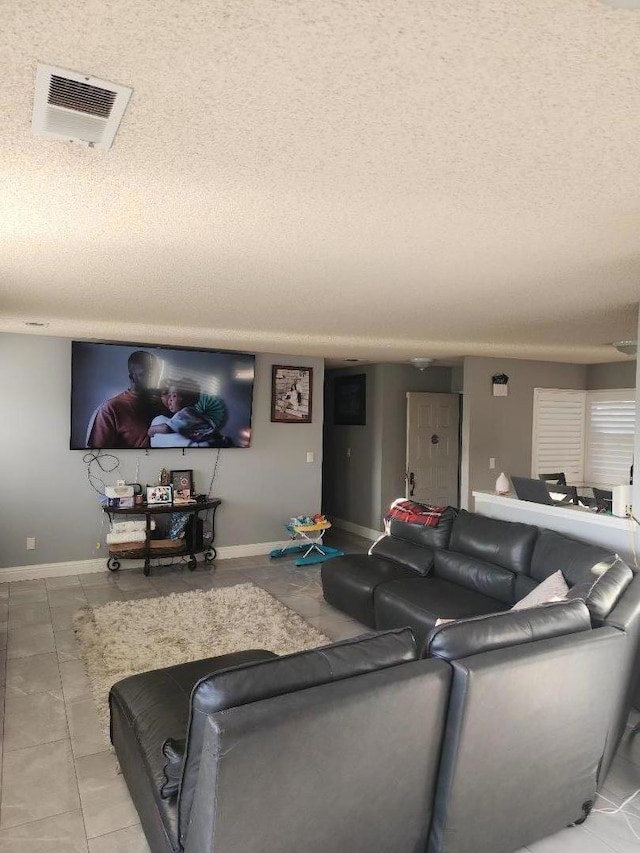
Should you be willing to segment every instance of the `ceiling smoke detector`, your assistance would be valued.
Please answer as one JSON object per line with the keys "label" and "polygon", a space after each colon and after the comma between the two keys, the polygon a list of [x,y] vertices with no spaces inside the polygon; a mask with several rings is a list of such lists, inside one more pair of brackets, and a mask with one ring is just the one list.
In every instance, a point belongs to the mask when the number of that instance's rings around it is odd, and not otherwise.
{"label": "ceiling smoke detector", "polygon": [[416,368],[421,371],[423,371],[432,365],[435,359],[426,357],[416,357],[411,359],[410,358],[410,363]]}
{"label": "ceiling smoke detector", "polygon": [[613,342],[612,344],[619,352],[629,356],[636,356],[637,352],[637,340],[622,340],[624,341]]}
{"label": "ceiling smoke detector", "polygon": [[32,128],[34,135],[81,143],[91,147],[109,150],[132,93],[132,89],[87,75],[52,66],[38,63],[36,75]]}

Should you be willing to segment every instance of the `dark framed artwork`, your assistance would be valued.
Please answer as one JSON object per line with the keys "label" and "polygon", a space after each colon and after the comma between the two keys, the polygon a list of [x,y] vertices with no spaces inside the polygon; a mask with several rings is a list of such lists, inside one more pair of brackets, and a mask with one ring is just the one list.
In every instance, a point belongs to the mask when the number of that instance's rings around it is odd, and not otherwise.
{"label": "dark framed artwork", "polygon": [[170,484],[172,487],[175,494],[188,491],[189,495],[193,495],[194,490],[193,469],[183,469],[179,470],[170,470]]}
{"label": "dark framed artwork", "polygon": [[312,423],[312,391],[313,369],[309,367],[302,367],[273,365],[272,374],[271,422],[284,423]]}
{"label": "dark framed artwork", "polygon": [[366,425],[366,374],[359,374],[337,377],[334,380],[334,425]]}

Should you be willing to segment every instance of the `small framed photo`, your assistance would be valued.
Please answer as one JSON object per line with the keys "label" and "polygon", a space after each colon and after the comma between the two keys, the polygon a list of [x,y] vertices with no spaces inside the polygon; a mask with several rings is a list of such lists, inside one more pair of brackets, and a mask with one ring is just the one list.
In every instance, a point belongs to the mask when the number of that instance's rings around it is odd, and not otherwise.
{"label": "small framed photo", "polygon": [[181,470],[170,470],[170,483],[175,494],[179,492],[188,492],[191,496],[194,491],[194,485],[193,470],[191,469]]}
{"label": "small framed photo", "polygon": [[366,425],[366,374],[339,376],[334,379],[334,425]]}
{"label": "small framed photo", "polygon": [[272,387],[271,422],[284,423],[304,423],[308,424],[312,422],[312,395],[313,369],[309,367],[303,367],[272,365]]}
{"label": "small framed photo", "polygon": [[146,493],[147,505],[156,504],[172,505],[172,487],[169,485],[158,485],[154,486],[147,486]]}

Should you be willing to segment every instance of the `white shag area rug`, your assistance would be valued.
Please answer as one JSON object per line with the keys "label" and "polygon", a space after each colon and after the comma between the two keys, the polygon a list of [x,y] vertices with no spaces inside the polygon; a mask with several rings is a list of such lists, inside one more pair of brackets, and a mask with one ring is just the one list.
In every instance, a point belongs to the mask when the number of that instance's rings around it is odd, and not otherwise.
{"label": "white shag area rug", "polygon": [[108,693],[113,684],[130,675],[186,662],[253,648],[267,649],[278,654],[285,654],[317,647],[331,642],[328,638],[267,592],[250,582],[224,588],[171,594],[167,596],[121,602],[112,602],[96,608],[86,607],[74,616],[74,630],[80,643],[83,660],[89,677],[103,731],[108,741]]}

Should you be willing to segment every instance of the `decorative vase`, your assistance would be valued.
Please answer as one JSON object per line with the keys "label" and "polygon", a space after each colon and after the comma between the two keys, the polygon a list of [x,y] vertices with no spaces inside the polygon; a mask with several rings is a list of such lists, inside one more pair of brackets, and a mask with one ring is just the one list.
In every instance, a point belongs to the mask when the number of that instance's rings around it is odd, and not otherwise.
{"label": "decorative vase", "polygon": [[501,495],[505,495],[510,493],[510,483],[508,477],[502,472],[497,479],[495,488],[496,494]]}

